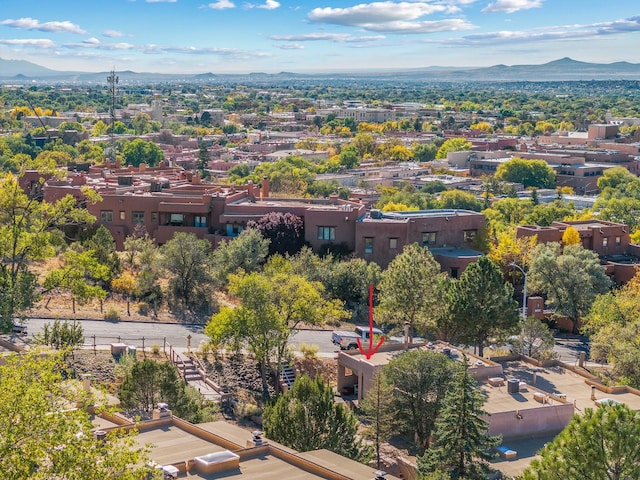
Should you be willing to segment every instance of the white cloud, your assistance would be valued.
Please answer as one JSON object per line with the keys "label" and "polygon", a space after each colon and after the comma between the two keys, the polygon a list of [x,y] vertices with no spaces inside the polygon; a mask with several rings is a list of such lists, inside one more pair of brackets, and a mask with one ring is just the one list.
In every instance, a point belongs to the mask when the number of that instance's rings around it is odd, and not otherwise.
{"label": "white cloud", "polygon": [[313,22],[358,27],[368,31],[404,34],[421,34],[446,31],[455,31],[476,28],[472,24],[463,19],[450,19],[427,21],[419,19],[425,16],[438,13],[449,14],[459,12],[459,8],[451,4],[429,3],[424,1],[412,2],[399,2],[386,1],[357,5],[345,8],[315,8],[308,15],[309,20]]}
{"label": "white cloud", "polygon": [[211,9],[220,10],[226,9],[235,8],[235,4],[230,0],[217,0],[216,2],[207,4],[209,5],[206,6]]}
{"label": "white cloud", "polygon": [[280,7],[280,3],[278,1],[274,0],[266,0],[264,5],[260,5],[256,8],[271,10],[276,9]]}
{"label": "white cloud", "polygon": [[62,32],[66,32],[80,34],[88,33],[77,25],[67,21],[55,21],[40,23],[40,21],[29,17],[24,18],[16,19],[8,19],[0,22],[0,25],[4,25],[10,27],[28,30],[37,30],[45,32],[53,32],[57,33]]}
{"label": "white cloud", "polygon": [[513,43],[520,43],[550,41],[568,41],[584,39],[594,39],[602,37],[636,32],[640,32],[640,15],[628,18],[609,22],[604,22],[582,25],[561,25],[522,31],[501,31],[465,36],[458,39],[448,39],[441,42],[452,45],[487,45],[502,44],[506,41]]}
{"label": "white cloud", "polygon": [[277,45],[275,46],[280,49],[287,50],[304,49],[304,45],[297,43],[289,43],[285,44]]}
{"label": "white cloud", "polygon": [[0,44],[8,45],[13,46],[29,46],[38,48],[49,49],[55,48],[56,46],[54,42],[48,39],[0,39]]}
{"label": "white cloud", "polygon": [[124,37],[125,35],[124,33],[116,30],[106,30],[102,32],[102,35],[106,37],[113,38]]}
{"label": "white cloud", "polygon": [[498,0],[490,4],[481,11],[484,13],[496,13],[501,12],[508,13],[512,13],[523,10],[534,8],[538,8],[542,6],[543,0]]}
{"label": "white cloud", "polygon": [[70,49],[91,49],[111,51],[122,50],[132,50],[136,48],[136,46],[132,44],[128,43],[117,43],[113,44],[107,43],[100,43],[97,39],[93,38],[84,41],[80,43],[71,43],[63,44],[64,47]]}
{"label": "white cloud", "polygon": [[448,11],[449,6],[439,5],[422,2],[398,2],[386,1],[384,2],[375,2],[367,4],[359,4],[351,7],[343,8],[315,8],[309,14],[309,19],[313,22],[334,24],[352,26],[361,26],[365,24],[370,24],[385,23],[398,20],[413,20],[430,14]]}
{"label": "white cloud", "polygon": [[279,41],[292,42],[319,41],[329,41],[339,43],[346,43],[369,42],[385,39],[384,35],[372,36],[364,36],[358,37],[348,34],[335,33],[317,32],[318,33],[313,33],[298,35],[273,35],[268,38]]}

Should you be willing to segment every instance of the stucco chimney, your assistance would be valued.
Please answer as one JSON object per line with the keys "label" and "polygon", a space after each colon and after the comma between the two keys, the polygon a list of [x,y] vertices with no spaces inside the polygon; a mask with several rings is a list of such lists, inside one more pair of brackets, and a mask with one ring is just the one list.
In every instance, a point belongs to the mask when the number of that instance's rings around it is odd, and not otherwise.
{"label": "stucco chimney", "polygon": [[262,184],[261,199],[264,198],[268,198],[269,196],[269,180],[267,176],[264,176],[262,180]]}

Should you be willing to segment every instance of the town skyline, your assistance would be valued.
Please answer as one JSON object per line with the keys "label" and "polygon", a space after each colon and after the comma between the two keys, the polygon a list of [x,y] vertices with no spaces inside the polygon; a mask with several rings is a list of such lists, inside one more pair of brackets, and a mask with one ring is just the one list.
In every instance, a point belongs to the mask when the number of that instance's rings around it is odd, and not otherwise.
{"label": "town skyline", "polygon": [[346,2],[315,1],[305,4],[292,1],[261,0],[254,3],[226,0],[196,2],[185,0],[145,0],[96,3],[87,9],[85,4],[75,1],[52,3],[32,0],[6,3],[0,20],[0,58],[29,61],[54,70],[97,72],[111,69],[166,73],[235,73],[292,71],[303,73],[389,69],[423,68],[434,66],[461,67],[484,67],[499,64],[515,65],[544,63],[564,57],[592,63],[640,62],[640,53],[626,47],[640,40],[640,15],[634,15],[621,4],[586,4],[572,0],[560,4],[542,0],[473,0]]}

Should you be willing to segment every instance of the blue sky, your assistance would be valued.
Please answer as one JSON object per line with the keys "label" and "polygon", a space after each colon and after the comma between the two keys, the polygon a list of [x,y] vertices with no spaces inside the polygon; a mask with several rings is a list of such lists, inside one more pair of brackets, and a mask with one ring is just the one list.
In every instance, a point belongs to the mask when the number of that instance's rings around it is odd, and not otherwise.
{"label": "blue sky", "polygon": [[634,1],[549,0],[290,0],[3,0],[0,10],[0,58],[30,61],[57,70],[102,71],[112,69],[145,72],[189,73],[304,72],[412,68],[434,66],[488,66],[498,64],[537,64],[568,56],[577,60],[604,63],[619,61],[640,62],[640,8]]}

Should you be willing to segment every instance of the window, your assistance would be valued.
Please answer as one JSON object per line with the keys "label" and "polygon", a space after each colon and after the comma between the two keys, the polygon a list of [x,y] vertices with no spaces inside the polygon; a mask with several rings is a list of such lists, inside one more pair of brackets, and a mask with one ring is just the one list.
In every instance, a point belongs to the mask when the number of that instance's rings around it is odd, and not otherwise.
{"label": "window", "polygon": [[608,246],[608,237],[604,237],[602,240],[602,246],[605,248],[609,247]]}
{"label": "window", "polygon": [[101,222],[106,223],[112,222],[113,220],[113,211],[101,211]]}
{"label": "window", "polygon": [[422,233],[422,245],[425,246],[432,246],[436,244],[436,242],[437,232],[426,232]]}
{"label": "window", "polygon": [[452,267],[451,270],[451,278],[456,279],[458,278],[459,273],[459,269],[456,267]]}
{"label": "window", "polygon": [[121,221],[125,221],[126,219],[126,215],[125,211],[120,211],[119,213],[119,217]]}
{"label": "window", "polygon": [[335,240],[335,227],[323,226],[318,226],[317,235],[317,239],[320,240]]}
{"label": "window", "polygon": [[373,244],[374,238],[372,237],[365,237],[364,240],[364,253],[367,254],[372,254],[373,252]]}
{"label": "window", "polygon": [[140,224],[144,223],[144,212],[137,211],[133,211],[135,212],[132,212],[132,220],[134,224]]}
{"label": "window", "polygon": [[153,222],[157,222],[157,212],[152,212],[151,215],[151,221]]}
{"label": "window", "polygon": [[393,250],[397,249],[398,241],[398,239],[396,238],[390,238],[389,241],[389,249]]}
{"label": "window", "polygon": [[477,230],[465,230],[464,233],[464,241],[467,242],[471,242],[475,240],[477,234]]}
{"label": "window", "polygon": [[619,236],[615,237],[615,242],[617,247],[620,247],[621,245],[621,238],[622,237]]}
{"label": "window", "polygon": [[169,214],[168,219],[168,224],[174,226],[182,226],[183,224],[184,219],[184,215],[182,214]]}
{"label": "window", "polygon": [[196,215],[194,218],[194,226],[197,227],[206,227],[207,225],[207,220],[206,216],[200,216]]}

